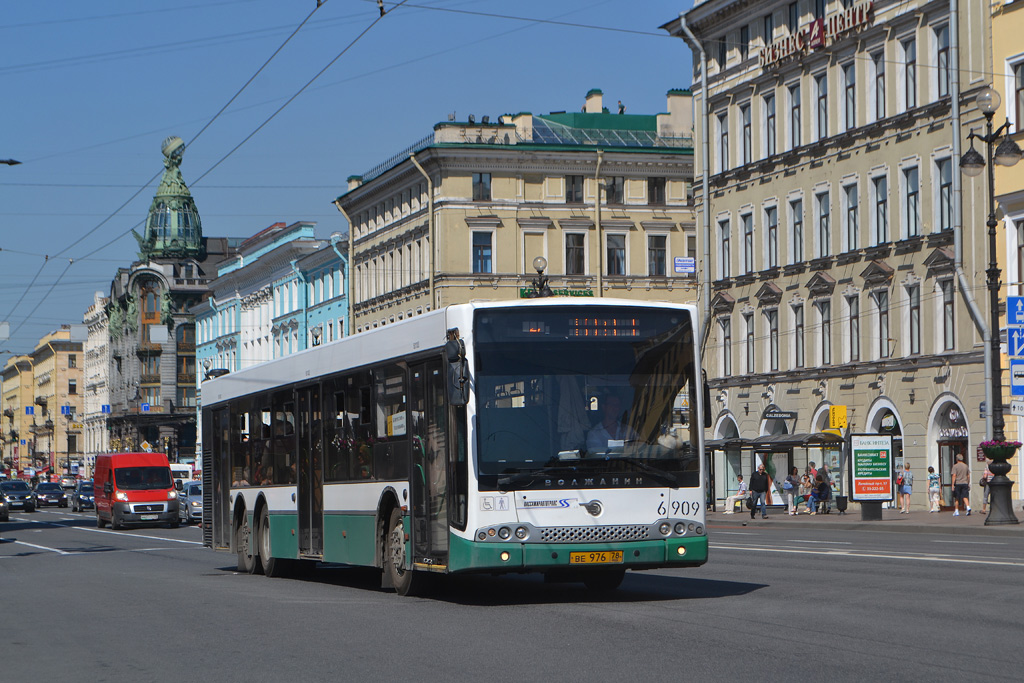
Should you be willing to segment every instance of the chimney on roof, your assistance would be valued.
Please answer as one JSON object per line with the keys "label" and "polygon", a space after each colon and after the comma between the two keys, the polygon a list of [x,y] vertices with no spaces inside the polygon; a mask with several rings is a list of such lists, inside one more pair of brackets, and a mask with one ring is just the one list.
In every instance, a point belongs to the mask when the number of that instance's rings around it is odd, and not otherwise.
{"label": "chimney on roof", "polygon": [[592,89],[586,94],[584,110],[585,113],[602,113],[603,109],[603,92],[599,89]]}
{"label": "chimney on roof", "polygon": [[348,177],[347,181],[347,185],[349,192],[357,188],[363,184],[363,180],[362,176],[358,175],[353,175]]}

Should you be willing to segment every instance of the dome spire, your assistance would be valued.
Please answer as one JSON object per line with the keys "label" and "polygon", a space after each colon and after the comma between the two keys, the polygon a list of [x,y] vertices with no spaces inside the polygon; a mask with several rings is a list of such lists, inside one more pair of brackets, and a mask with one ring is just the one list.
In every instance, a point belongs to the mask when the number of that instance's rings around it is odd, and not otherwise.
{"label": "dome spire", "polygon": [[200,218],[193,199],[181,175],[180,167],[185,147],[183,140],[176,135],[164,139],[162,146],[165,170],[149,210],[144,237],[132,230],[139,244],[139,258],[147,261],[153,258],[201,257],[203,248]]}

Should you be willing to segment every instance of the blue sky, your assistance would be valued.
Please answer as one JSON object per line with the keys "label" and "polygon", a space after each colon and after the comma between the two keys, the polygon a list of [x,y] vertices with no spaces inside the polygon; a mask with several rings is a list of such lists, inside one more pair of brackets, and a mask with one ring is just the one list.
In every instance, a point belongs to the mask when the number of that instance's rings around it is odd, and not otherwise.
{"label": "blue sky", "polygon": [[161,141],[176,134],[188,143],[181,170],[199,207],[205,236],[249,236],[276,221],[316,220],[320,237],[348,228],[330,202],[344,191],[347,176],[366,171],[431,132],[434,124],[455,113],[458,118],[519,112],[577,111],[590,88],[603,89],[606,107],[621,99],[631,114],[664,112],[666,91],[691,85],[690,50],[657,28],[691,7],[693,0],[591,1],[410,0],[381,18],[375,0],[327,0],[314,12],[317,0],[152,0],[146,2],[53,0],[49,2],[5,2],[0,17],[0,158],[21,160],[22,166],[0,166],[0,321],[9,321],[11,337],[0,349],[29,352],[39,337],[65,323],[79,323],[96,290],[106,293],[116,268],[135,261],[137,246],[129,231],[140,231],[162,170]]}

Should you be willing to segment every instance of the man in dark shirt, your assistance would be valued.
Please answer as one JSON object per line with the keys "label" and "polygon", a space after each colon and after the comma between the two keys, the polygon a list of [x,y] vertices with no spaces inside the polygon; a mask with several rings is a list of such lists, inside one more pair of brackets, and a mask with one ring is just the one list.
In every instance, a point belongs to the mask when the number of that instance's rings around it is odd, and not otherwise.
{"label": "man in dark shirt", "polygon": [[759,500],[762,517],[767,519],[766,502],[766,496],[769,486],[769,478],[766,472],[764,464],[758,464],[757,471],[752,474],[750,478],[749,486],[751,493],[752,504],[750,514],[752,520],[754,517]]}

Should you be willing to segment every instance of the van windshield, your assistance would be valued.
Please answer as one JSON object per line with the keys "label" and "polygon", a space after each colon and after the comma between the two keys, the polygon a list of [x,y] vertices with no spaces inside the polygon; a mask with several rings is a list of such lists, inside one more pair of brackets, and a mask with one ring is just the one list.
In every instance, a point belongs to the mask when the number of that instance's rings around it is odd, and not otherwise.
{"label": "van windshield", "polygon": [[150,467],[132,467],[115,469],[115,479],[118,490],[142,490],[167,489],[173,487],[169,468],[157,466]]}

